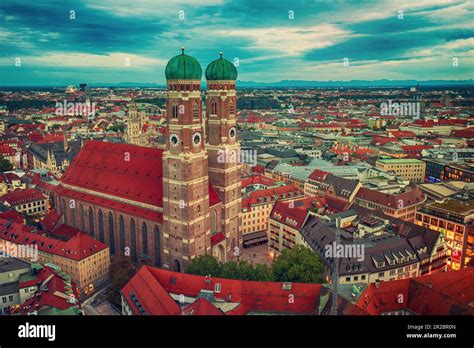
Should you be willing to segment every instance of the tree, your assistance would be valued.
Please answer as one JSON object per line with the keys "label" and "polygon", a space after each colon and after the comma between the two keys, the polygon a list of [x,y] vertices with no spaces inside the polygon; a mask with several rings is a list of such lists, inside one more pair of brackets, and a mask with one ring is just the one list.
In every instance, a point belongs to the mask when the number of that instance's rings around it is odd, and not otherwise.
{"label": "tree", "polygon": [[0,157],[0,167],[1,173],[8,171],[14,170],[13,169],[13,167],[10,161],[6,159],[1,156]]}
{"label": "tree", "polygon": [[266,264],[257,264],[255,267],[254,272],[255,276],[255,280],[266,281],[274,281],[274,277],[272,271],[271,267],[270,269]]}
{"label": "tree", "polygon": [[222,264],[217,261],[213,256],[209,255],[203,255],[196,258],[188,265],[186,269],[186,273],[198,275],[206,276],[210,275],[216,277],[220,277],[222,272]]}
{"label": "tree", "polygon": [[137,271],[136,267],[132,264],[130,258],[123,255],[113,257],[110,264],[109,271],[110,281],[108,289],[106,291],[106,296],[109,301],[114,304],[121,306],[121,300],[120,291],[125,285],[133,276]]}
{"label": "tree", "polygon": [[324,275],[325,268],[321,260],[317,254],[302,246],[297,246],[296,248],[283,250],[282,254],[273,262],[272,269],[275,281],[286,282],[315,283],[322,283],[324,279],[323,273]]}

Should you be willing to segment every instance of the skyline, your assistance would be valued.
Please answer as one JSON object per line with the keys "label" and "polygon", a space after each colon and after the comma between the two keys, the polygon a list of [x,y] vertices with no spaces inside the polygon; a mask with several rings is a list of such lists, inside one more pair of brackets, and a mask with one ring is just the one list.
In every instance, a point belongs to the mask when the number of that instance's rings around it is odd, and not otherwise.
{"label": "skyline", "polygon": [[180,47],[186,47],[186,53],[196,58],[204,69],[223,51],[225,58],[236,63],[240,80],[266,84],[286,80],[325,81],[378,80],[469,80],[474,76],[473,61],[474,28],[469,20],[473,13],[473,5],[467,1],[420,1],[416,4],[391,0],[377,2],[323,1],[288,3],[213,0],[201,1],[198,6],[189,0],[178,1],[171,4],[161,1],[138,1],[134,3],[103,1],[100,5],[87,1],[63,1],[59,7],[54,1],[40,1],[34,4],[17,4],[13,1],[5,1],[0,7],[0,17],[4,24],[0,32],[0,86],[40,86],[77,84],[81,82],[113,85],[125,82],[165,84],[164,69],[168,60],[180,53]]}

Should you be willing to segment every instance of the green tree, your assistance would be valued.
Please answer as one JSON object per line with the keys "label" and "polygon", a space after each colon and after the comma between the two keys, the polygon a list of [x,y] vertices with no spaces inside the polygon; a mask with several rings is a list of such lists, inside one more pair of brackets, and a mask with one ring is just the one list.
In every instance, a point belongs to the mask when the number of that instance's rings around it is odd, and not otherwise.
{"label": "green tree", "polygon": [[123,133],[125,129],[125,124],[123,123],[117,123],[110,125],[108,128],[108,130],[115,132],[119,132]]}
{"label": "green tree", "polygon": [[136,273],[137,269],[132,263],[129,257],[122,255],[112,257],[109,269],[110,283],[105,295],[108,300],[116,305],[121,306],[121,297],[119,292],[132,277]]}
{"label": "green tree", "polygon": [[272,269],[275,281],[286,282],[315,283],[322,283],[324,279],[324,274],[325,268],[321,260],[317,254],[302,246],[297,246],[296,248],[283,250],[282,254],[273,262]]}
{"label": "green tree", "polygon": [[1,173],[8,171],[10,171],[14,168],[13,167],[10,161],[6,159],[1,156],[0,157],[0,167]]}
{"label": "green tree", "polygon": [[221,277],[222,269],[222,264],[217,261],[213,256],[209,255],[203,255],[196,258],[188,265],[186,269],[186,273],[205,276],[210,275],[214,277]]}
{"label": "green tree", "polygon": [[257,264],[254,269],[255,279],[255,280],[264,281],[274,281],[274,277],[272,271],[271,267],[270,269],[266,264]]}

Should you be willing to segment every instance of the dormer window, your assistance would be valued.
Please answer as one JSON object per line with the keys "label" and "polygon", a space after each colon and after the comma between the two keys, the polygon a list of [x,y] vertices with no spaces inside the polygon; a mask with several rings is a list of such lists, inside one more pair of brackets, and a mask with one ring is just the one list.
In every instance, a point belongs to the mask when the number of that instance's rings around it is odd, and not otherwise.
{"label": "dormer window", "polygon": [[215,285],[214,292],[216,293],[220,293],[221,291],[221,283],[215,283]]}

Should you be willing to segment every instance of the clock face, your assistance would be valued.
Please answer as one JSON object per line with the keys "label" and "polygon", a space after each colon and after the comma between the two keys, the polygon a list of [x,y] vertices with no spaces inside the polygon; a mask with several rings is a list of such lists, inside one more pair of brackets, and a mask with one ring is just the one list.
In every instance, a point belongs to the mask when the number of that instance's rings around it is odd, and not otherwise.
{"label": "clock face", "polygon": [[178,135],[174,134],[173,133],[170,137],[170,142],[172,146],[177,146],[179,142],[179,138]]}
{"label": "clock face", "polygon": [[193,144],[196,146],[200,144],[201,142],[202,136],[201,138],[201,133],[199,132],[195,132],[193,135]]}
{"label": "clock face", "polygon": [[229,137],[233,139],[234,138],[236,137],[237,132],[235,127],[231,127],[229,130]]}

